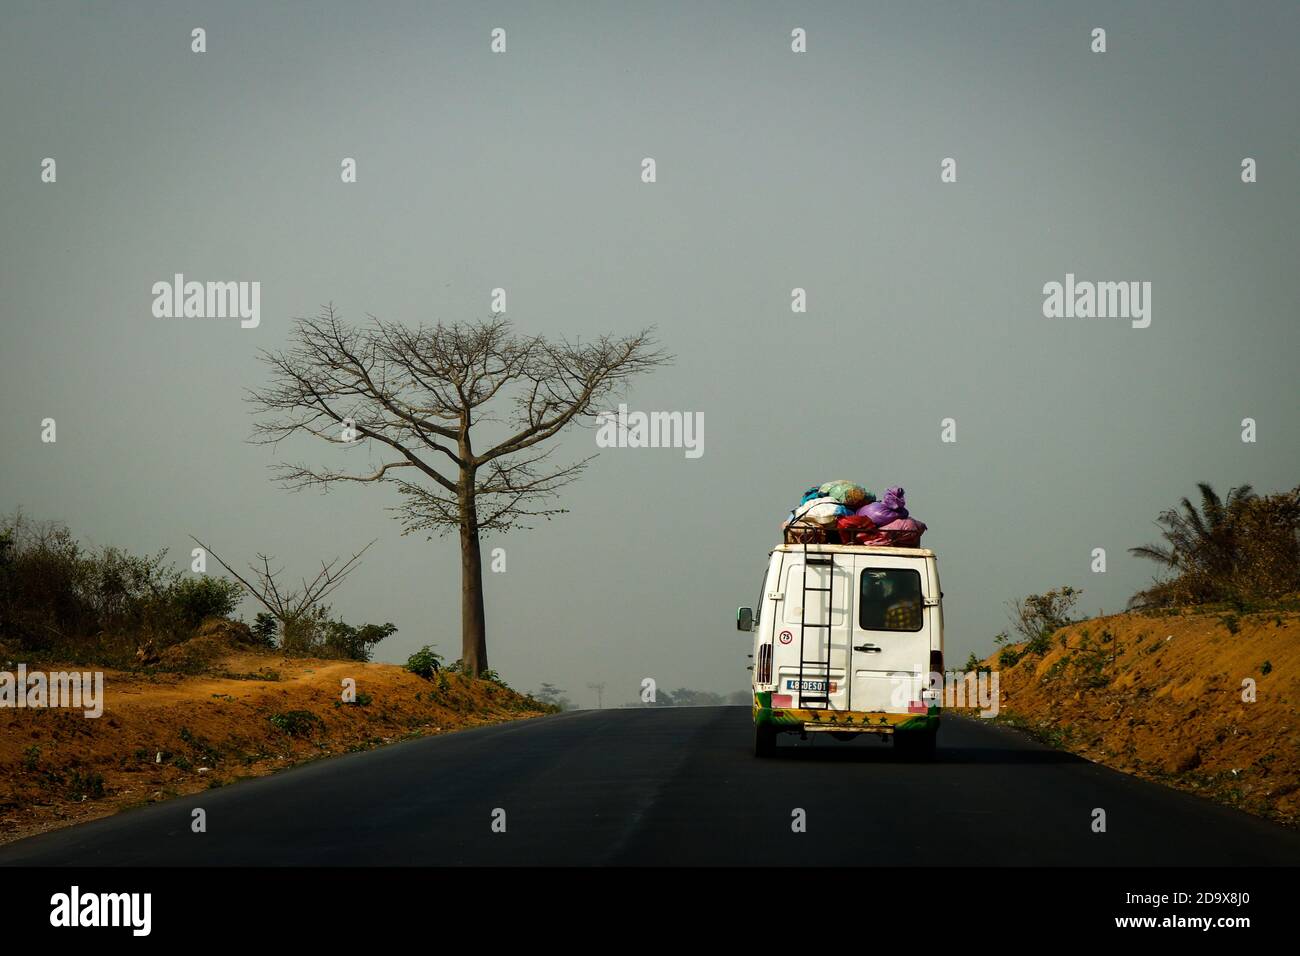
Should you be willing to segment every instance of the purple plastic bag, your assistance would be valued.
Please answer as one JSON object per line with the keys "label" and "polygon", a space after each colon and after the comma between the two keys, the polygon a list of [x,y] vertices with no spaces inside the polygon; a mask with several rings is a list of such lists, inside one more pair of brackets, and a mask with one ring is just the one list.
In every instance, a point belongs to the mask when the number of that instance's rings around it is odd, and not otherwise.
{"label": "purple plastic bag", "polygon": [[870,518],[876,526],[881,528],[896,520],[907,518],[909,513],[905,506],[904,491],[901,487],[887,489],[882,500],[865,505],[856,511],[857,515]]}
{"label": "purple plastic bag", "polygon": [[858,508],[857,514],[872,520],[878,528],[882,528],[890,522],[895,522],[899,519],[907,517],[907,510],[901,488],[892,488],[885,492],[885,497]]}
{"label": "purple plastic bag", "polygon": [[868,504],[857,510],[856,515],[869,518],[877,527],[882,527],[901,517],[897,512],[885,505],[883,501]]}

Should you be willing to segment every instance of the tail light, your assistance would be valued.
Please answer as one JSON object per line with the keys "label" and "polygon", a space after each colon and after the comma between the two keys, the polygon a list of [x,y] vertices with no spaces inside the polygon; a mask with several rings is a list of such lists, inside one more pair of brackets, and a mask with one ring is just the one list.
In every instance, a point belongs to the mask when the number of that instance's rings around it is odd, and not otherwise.
{"label": "tail light", "polygon": [[758,665],[756,673],[756,682],[760,684],[766,684],[771,682],[772,670],[772,645],[769,643],[760,646],[759,653]]}
{"label": "tail light", "polygon": [[930,674],[927,678],[926,683],[927,690],[921,696],[928,707],[942,706],[944,690],[943,652],[939,650],[930,650]]}

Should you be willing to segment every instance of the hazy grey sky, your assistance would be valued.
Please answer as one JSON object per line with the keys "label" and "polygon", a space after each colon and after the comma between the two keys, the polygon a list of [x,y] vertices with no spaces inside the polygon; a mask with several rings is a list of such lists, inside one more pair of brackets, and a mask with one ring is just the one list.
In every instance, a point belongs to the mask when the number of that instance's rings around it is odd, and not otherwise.
{"label": "hazy grey sky", "polygon": [[[187,557],[191,532],[231,557],[273,551],[293,570],[381,539],[334,605],[350,622],[392,620],[401,630],[377,655],[396,662],[427,641],[459,656],[459,560],[455,539],[400,538],[390,490],[368,486],[293,495],[269,481],[272,451],[245,443],[252,423],[242,392],[266,379],[256,351],[284,345],[291,320],[332,300],[345,316],[428,322],[485,317],[493,287],[508,289],[510,317],[523,331],[586,336],[654,324],[678,363],[638,384],[632,407],[703,412],[705,454],[690,461],[678,450],[607,450],[565,498],[571,515],[505,539],[508,573],[486,575],[490,663],[522,689],[550,680],[591,704],[587,681],[606,680],[606,703],[634,700],[641,678],[723,692],[747,687],[748,637],[733,630],[734,606],[751,603],[779,521],[809,484],[846,476],[877,490],[901,484],[941,560],[950,662],[990,647],[1009,598],[1067,583],[1084,589],[1083,610],[1117,610],[1153,571],[1125,551],[1154,537],[1153,517],[1203,480],[1274,490],[1300,481],[1295,356],[1300,5],[1293,3],[1021,3],[77,4],[5,2],[0,14],[0,227],[1,507],[63,520],[88,541]],[[192,279],[261,281],[261,327],[243,330],[236,319],[154,319],[150,286],[179,272]],[[1151,281],[1153,322],[1043,318],[1043,285],[1070,272],[1082,279]],[[595,450],[591,431],[576,432],[562,449],[572,458]],[[1107,548],[1109,572],[1089,572],[1092,548]],[[808,289],[809,313],[791,314],[794,286]],[[357,158],[358,183],[340,182],[342,157]],[[489,52],[491,28],[507,30],[507,53]],[[57,419],[58,443],[41,444],[40,421]],[[1259,183],[1240,182],[1245,156],[1258,160]],[[790,52],[792,28],[807,29],[808,53]],[[1107,29],[1107,53],[1090,52],[1091,28]],[[958,182],[939,183],[943,158],[957,159]],[[1240,441],[1241,419],[1258,420],[1259,442]],[[940,443],[942,418],[957,419],[957,443]],[[207,53],[191,53],[191,28],[207,29]],[[645,156],[657,159],[658,183],[639,181]],[[57,183],[40,182],[43,158],[57,160]]]}

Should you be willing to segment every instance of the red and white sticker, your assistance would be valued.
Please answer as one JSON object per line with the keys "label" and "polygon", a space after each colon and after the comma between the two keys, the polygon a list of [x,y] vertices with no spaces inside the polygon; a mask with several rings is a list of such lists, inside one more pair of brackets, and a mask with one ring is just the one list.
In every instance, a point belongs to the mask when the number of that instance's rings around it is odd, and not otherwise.
{"label": "red and white sticker", "polygon": [[779,635],[779,641],[784,645],[788,645],[792,642],[793,638],[792,632],[788,630],[782,630]]}

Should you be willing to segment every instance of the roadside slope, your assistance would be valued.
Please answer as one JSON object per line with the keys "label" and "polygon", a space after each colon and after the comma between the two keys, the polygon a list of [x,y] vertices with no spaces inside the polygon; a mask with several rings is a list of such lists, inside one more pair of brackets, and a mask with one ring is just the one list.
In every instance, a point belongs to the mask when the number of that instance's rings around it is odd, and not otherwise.
{"label": "roadside slope", "polygon": [[[104,713],[95,720],[69,710],[0,710],[0,844],[58,827],[277,770],[333,754],[368,749],[398,740],[543,715],[540,703],[495,683],[449,674],[427,681],[396,665],[286,658],[274,652],[237,649],[210,656],[199,675],[104,670]],[[342,703],[343,679],[355,680],[357,703]],[[46,670],[87,669],[41,665]]]}
{"label": "roadside slope", "polygon": [[[1300,820],[1300,614],[1289,610],[1249,614],[1221,611],[1115,614],[1074,624],[1056,633],[1047,654],[1021,656],[1023,644],[985,662],[1001,671],[1002,722],[1021,727],[1049,743],[1110,767],[1193,792],[1294,827]],[[1254,702],[1244,699],[1248,680],[1254,682]]]}

